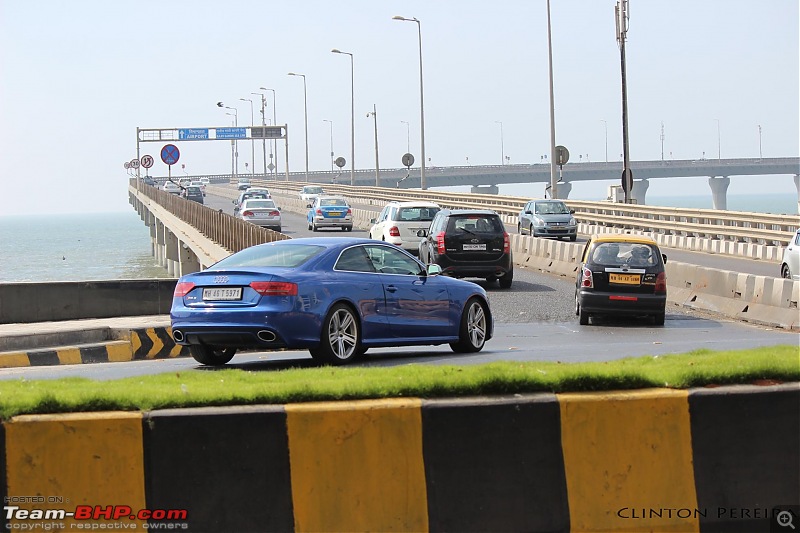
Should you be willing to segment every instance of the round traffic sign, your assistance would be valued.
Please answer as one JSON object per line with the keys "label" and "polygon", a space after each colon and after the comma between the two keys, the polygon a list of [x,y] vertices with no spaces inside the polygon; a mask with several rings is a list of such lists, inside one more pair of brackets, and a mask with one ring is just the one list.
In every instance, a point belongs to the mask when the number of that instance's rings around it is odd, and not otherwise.
{"label": "round traffic sign", "polygon": [[345,158],[340,156],[339,158],[338,156],[334,162],[337,167],[342,168],[345,166],[346,162]]}
{"label": "round traffic sign", "polygon": [[402,156],[402,163],[404,166],[409,167],[413,165],[414,161],[414,157],[411,153],[407,153]]}
{"label": "round traffic sign", "polygon": [[144,168],[148,169],[152,167],[154,163],[154,160],[152,156],[148,155],[145,155],[141,157],[141,166]]}
{"label": "round traffic sign", "polygon": [[161,153],[161,158],[164,163],[170,166],[174,164],[179,160],[180,154],[179,150],[176,146],[171,144],[167,144],[162,148]]}
{"label": "round traffic sign", "polygon": [[566,147],[560,145],[555,147],[556,164],[561,165],[566,164],[569,160],[569,153]]}
{"label": "round traffic sign", "polygon": [[129,166],[134,169],[138,169],[140,165],[140,161],[137,159],[133,159],[132,161],[131,159]]}
{"label": "round traffic sign", "polygon": [[126,170],[130,168],[130,164],[129,162],[125,162],[124,165],[124,167]]}

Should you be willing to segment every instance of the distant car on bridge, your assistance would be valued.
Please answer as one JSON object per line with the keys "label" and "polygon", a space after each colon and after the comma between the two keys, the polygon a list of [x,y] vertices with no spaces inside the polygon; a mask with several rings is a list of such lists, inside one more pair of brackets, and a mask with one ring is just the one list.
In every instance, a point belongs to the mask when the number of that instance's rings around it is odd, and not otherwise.
{"label": "distant car on bridge", "polygon": [[574,210],[569,209],[563,201],[552,199],[548,200],[530,200],[518,214],[518,234],[528,234],[535,237],[553,237],[559,239],[566,238],[574,242],[577,238],[577,222],[573,216]]}

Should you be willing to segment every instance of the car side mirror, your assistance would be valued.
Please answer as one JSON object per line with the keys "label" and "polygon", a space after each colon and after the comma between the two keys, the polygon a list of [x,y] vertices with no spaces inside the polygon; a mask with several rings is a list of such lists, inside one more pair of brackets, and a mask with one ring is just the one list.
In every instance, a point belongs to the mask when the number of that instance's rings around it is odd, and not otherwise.
{"label": "car side mirror", "polygon": [[277,207],[277,210],[280,211],[281,211],[282,208],[281,207]]}
{"label": "car side mirror", "polygon": [[664,264],[668,263],[667,262],[667,258],[666,254],[663,254],[662,252],[662,259]]}
{"label": "car side mirror", "polygon": [[370,223],[373,224],[375,224],[377,220],[378,219],[373,218],[371,220],[370,218]]}
{"label": "car side mirror", "polygon": [[427,270],[426,271],[428,276],[434,276],[439,275],[442,273],[442,269],[440,265],[436,264],[431,264],[427,266]]}
{"label": "car side mirror", "polygon": [[428,236],[428,230],[426,229],[421,229],[419,230],[418,230],[416,235],[419,237],[423,237],[423,238]]}
{"label": "car side mirror", "polygon": [[233,204],[237,204],[237,202],[235,199],[233,200],[232,201]]}
{"label": "car side mirror", "polygon": [[575,209],[570,209],[569,212],[570,214],[574,214],[575,213]]}
{"label": "car side mirror", "polygon": [[237,205],[237,207],[234,207],[234,212],[241,210],[240,209]]}
{"label": "car side mirror", "polygon": [[526,214],[532,215],[533,214],[530,210],[526,210],[525,213]]}
{"label": "car side mirror", "polygon": [[306,208],[311,208],[312,206],[312,204],[308,203],[310,204],[306,204]]}

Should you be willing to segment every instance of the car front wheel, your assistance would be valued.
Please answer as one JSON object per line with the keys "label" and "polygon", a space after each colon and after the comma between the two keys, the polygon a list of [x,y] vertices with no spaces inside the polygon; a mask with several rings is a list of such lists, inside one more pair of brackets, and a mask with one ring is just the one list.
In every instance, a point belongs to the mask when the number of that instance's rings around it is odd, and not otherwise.
{"label": "car front wheel", "polygon": [[467,303],[461,317],[459,336],[459,341],[455,343],[450,343],[450,347],[454,352],[463,353],[477,352],[481,351],[485,343],[488,325],[487,309],[483,303],[477,298],[472,298]]}
{"label": "car front wheel", "polygon": [[221,366],[227,363],[232,359],[236,352],[236,348],[222,348],[206,345],[191,345],[190,350],[192,357],[198,362],[204,365],[211,366]]}
{"label": "car front wheel", "polygon": [[361,345],[361,339],[360,326],[355,312],[348,306],[344,304],[337,304],[330,311],[323,322],[319,347],[309,350],[313,358],[325,364],[340,365],[346,364],[365,352]]}
{"label": "car front wheel", "polygon": [[782,267],[781,272],[782,278],[789,279],[791,279],[791,273],[789,269],[788,265],[784,264]]}

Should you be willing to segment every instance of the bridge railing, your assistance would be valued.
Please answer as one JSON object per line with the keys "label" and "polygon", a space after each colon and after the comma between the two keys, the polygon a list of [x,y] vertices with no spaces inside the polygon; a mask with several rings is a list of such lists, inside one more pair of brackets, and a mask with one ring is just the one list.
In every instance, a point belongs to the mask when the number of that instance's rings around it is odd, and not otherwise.
{"label": "bridge railing", "polygon": [[[574,200],[565,200],[566,204],[576,211],[575,218],[583,223],[660,233],[781,246],[786,245],[800,226],[800,216],[714,210],[682,208]],[[484,194],[426,191],[406,189],[352,187],[347,185],[324,185],[326,192],[341,194],[356,202],[377,205],[390,201],[424,200],[433,201],[447,208],[490,208],[504,215],[517,216],[530,198]],[[273,189],[286,191],[287,194],[297,194],[304,184],[266,180],[262,184]]]}
{"label": "bridge railing", "polygon": [[[288,239],[286,235],[264,228],[255,225],[199,203],[185,199],[179,196],[139,182],[138,190],[207,237],[232,253],[257,244]],[[130,180],[131,188],[137,189],[136,180]]]}

